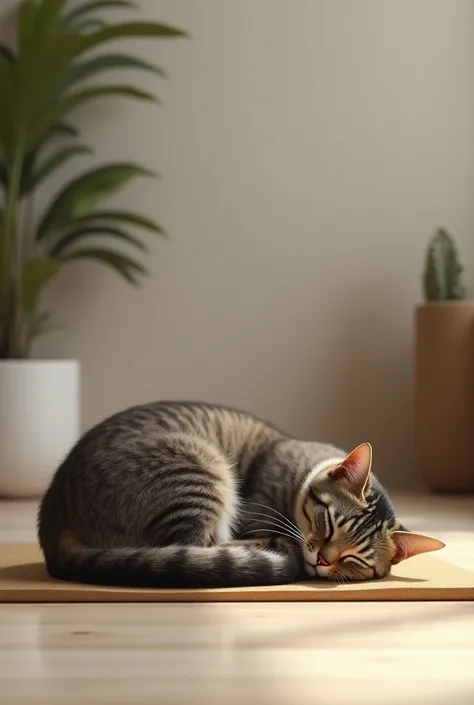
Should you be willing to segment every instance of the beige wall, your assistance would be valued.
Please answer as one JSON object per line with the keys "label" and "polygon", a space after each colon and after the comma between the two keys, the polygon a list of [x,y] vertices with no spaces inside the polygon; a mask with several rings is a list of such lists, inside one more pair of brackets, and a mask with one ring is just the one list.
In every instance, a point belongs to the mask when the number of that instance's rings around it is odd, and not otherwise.
{"label": "beige wall", "polygon": [[[473,262],[474,246],[474,2],[463,0],[145,0],[142,14],[181,25],[192,33],[193,41],[145,44],[145,54],[168,69],[172,79],[159,86],[165,109],[118,102],[98,105],[78,117],[98,149],[98,158],[134,158],[163,173],[162,181],[137,184],[116,201],[157,217],[171,233],[171,242],[153,241],[152,277],[138,293],[99,267],[82,265],[66,272],[47,293],[59,317],[70,329],[43,340],[37,351],[41,354],[79,357],[83,364],[83,418],[85,427],[125,405],[162,397],[209,399],[248,408],[301,435],[351,446],[367,439],[374,443],[374,467],[384,480],[397,483],[412,476],[411,363],[413,307],[420,298],[420,274],[426,241],[435,226],[443,223],[457,235],[466,263]],[[140,85],[155,83],[140,76]]]}

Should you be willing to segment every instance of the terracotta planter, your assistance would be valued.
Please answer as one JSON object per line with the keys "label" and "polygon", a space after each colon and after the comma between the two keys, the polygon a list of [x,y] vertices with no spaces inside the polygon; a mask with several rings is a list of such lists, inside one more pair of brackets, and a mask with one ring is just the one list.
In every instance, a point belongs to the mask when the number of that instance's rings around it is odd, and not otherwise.
{"label": "terracotta planter", "polygon": [[416,451],[418,466],[426,483],[435,491],[466,493],[474,491],[474,300],[428,302],[416,308],[415,323],[415,393],[414,398]]}

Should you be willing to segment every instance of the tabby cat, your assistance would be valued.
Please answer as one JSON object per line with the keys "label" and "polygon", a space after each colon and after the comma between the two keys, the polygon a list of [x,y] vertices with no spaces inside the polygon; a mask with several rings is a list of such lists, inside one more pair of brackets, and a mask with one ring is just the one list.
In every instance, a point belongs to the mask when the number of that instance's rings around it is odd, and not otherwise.
{"label": "tabby cat", "polygon": [[445,544],[434,538],[406,531],[398,520],[385,490],[371,471],[372,448],[365,442],[348,454],[331,445],[298,440],[248,413],[218,405],[189,402],[156,402],[128,408],[100,422],[81,437],[60,465],[42,499],[38,515],[38,535],[48,573],[57,579],[113,586],[146,587],[212,587],[268,585],[290,582],[309,577],[342,581],[381,578],[389,574],[392,565],[413,555],[442,548]]}

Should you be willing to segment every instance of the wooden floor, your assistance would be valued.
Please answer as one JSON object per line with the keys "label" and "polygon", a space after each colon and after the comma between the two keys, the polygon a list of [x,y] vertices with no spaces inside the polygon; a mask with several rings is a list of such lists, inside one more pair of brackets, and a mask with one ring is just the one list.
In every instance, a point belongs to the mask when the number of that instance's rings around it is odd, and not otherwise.
{"label": "wooden floor", "polygon": [[[474,702],[474,603],[392,603],[254,604],[159,605],[96,605],[0,606],[0,705],[162,705],[195,704],[296,705],[358,703],[366,705],[448,705]],[[404,522],[411,528],[434,534],[447,542],[443,558],[474,570],[474,498],[446,499],[422,496],[394,497]],[[0,503],[0,540],[34,540],[34,504]]]}

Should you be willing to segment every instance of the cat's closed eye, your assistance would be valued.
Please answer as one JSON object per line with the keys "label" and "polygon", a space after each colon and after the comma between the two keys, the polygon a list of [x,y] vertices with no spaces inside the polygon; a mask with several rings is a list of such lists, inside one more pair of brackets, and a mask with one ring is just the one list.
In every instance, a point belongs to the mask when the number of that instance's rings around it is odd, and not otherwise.
{"label": "cat's closed eye", "polygon": [[342,563],[347,562],[345,563],[350,563],[350,562],[358,564],[366,568],[371,568],[371,567],[368,563],[358,556],[350,554],[351,555],[345,555],[339,558],[339,561]]}

